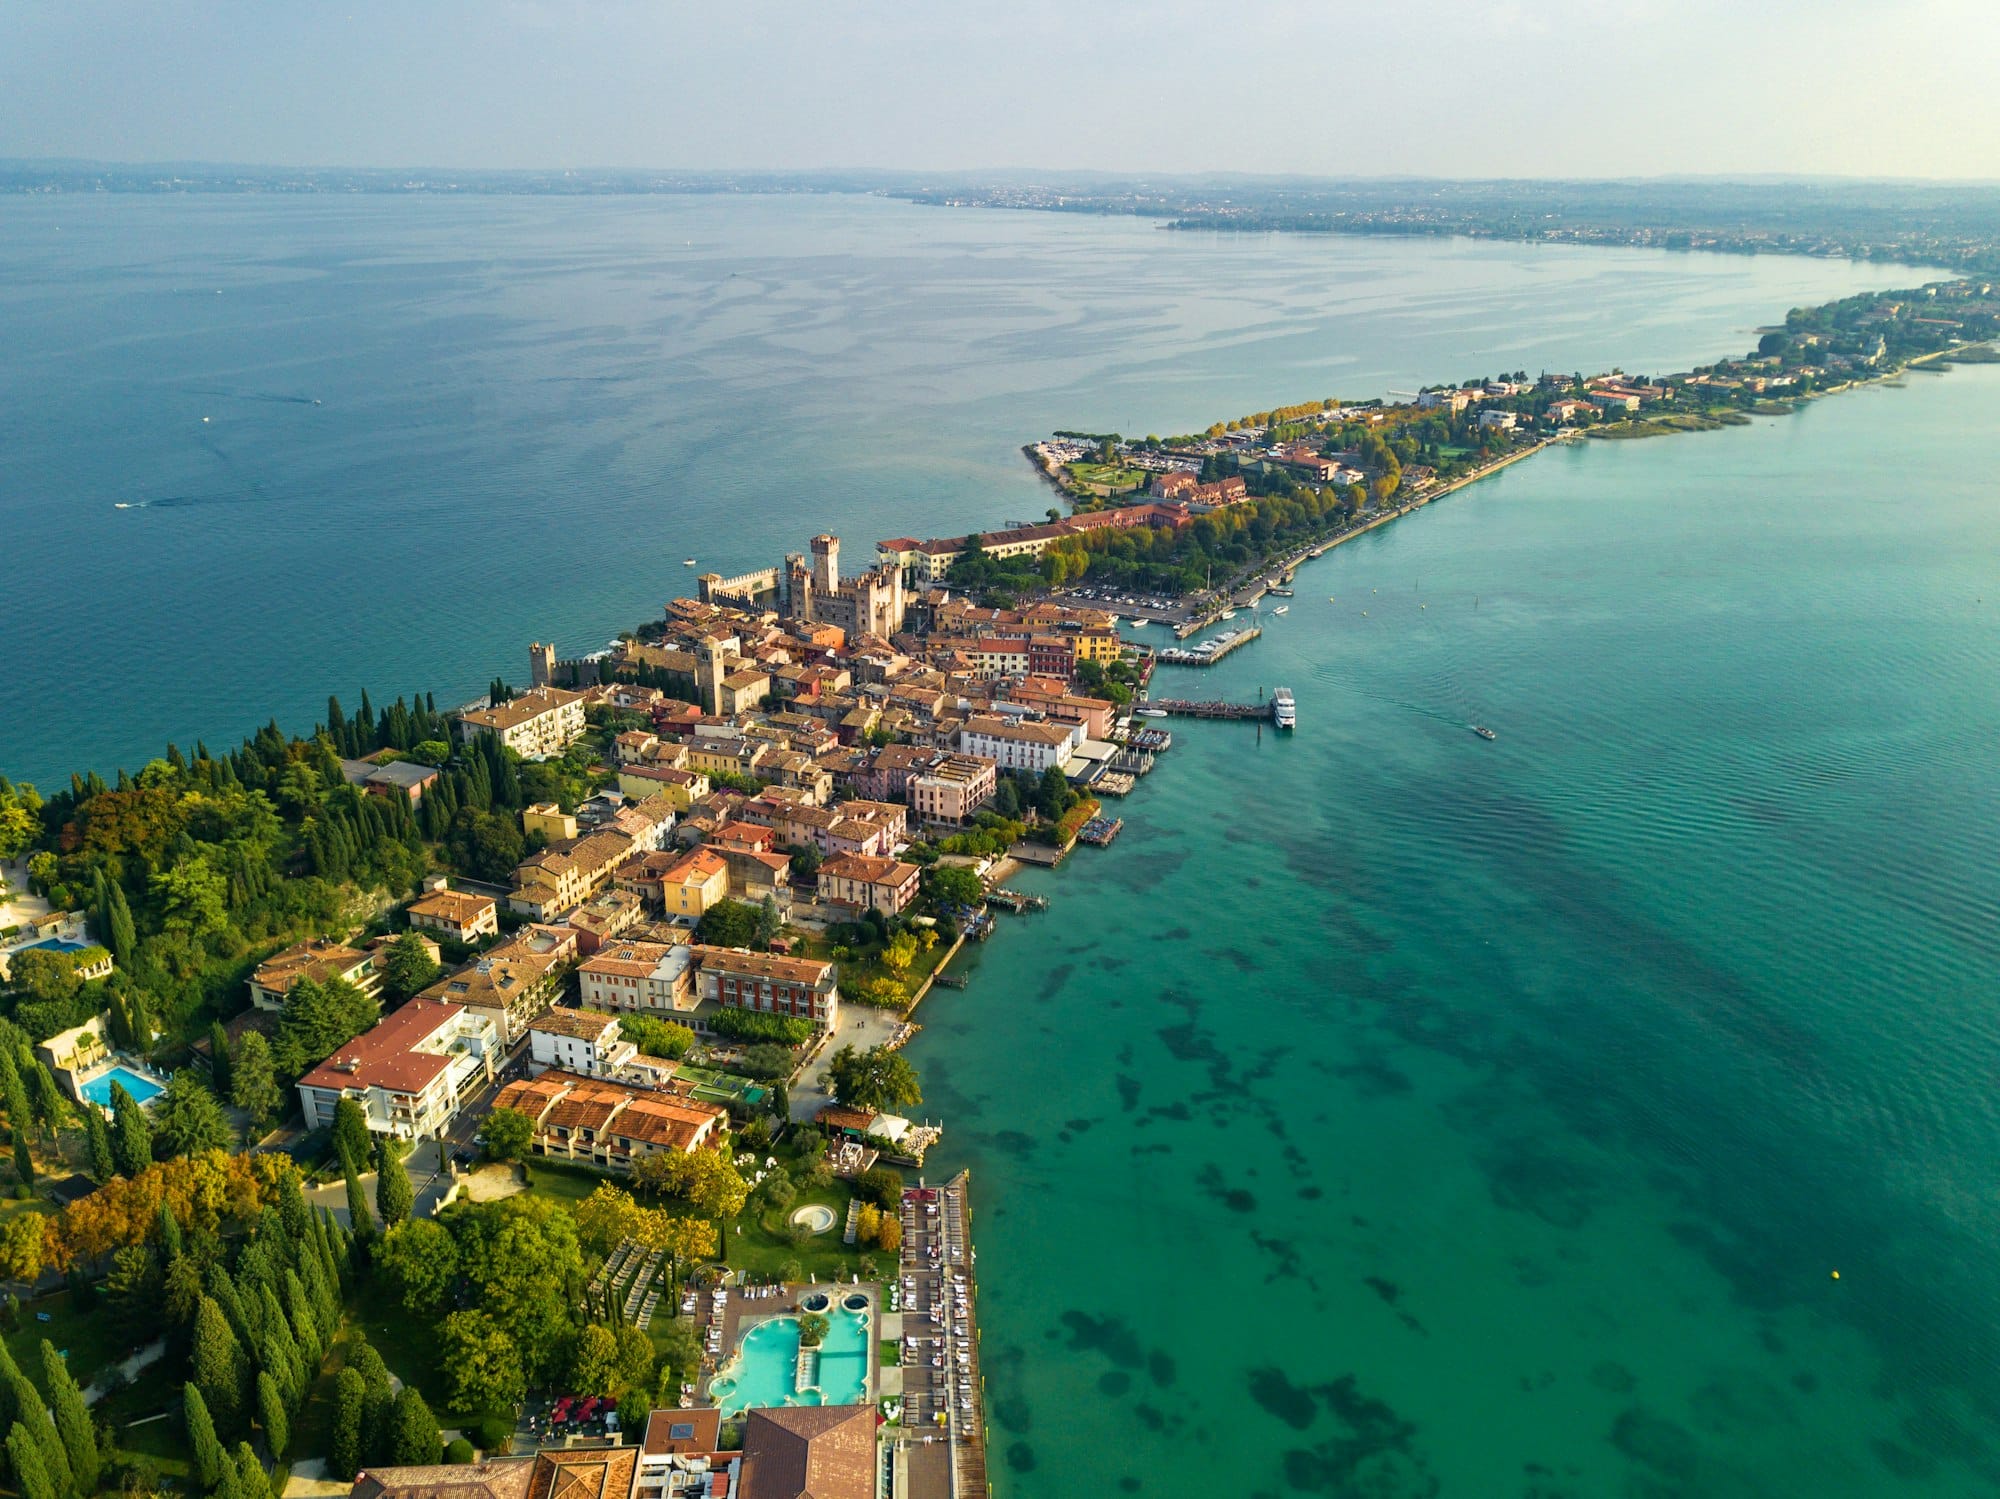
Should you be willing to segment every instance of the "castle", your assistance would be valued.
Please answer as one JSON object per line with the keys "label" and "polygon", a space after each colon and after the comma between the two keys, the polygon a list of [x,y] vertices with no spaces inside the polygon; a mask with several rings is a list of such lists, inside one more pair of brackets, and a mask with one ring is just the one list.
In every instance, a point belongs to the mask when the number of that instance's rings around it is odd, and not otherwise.
{"label": "castle", "polygon": [[882,565],[843,581],[839,572],[839,537],[821,533],[810,540],[810,558],[800,554],[788,555],[782,568],[769,568],[728,578],[710,572],[697,579],[701,602],[758,610],[774,607],[788,620],[837,626],[851,638],[865,633],[886,639],[903,630],[908,604],[902,568]]}

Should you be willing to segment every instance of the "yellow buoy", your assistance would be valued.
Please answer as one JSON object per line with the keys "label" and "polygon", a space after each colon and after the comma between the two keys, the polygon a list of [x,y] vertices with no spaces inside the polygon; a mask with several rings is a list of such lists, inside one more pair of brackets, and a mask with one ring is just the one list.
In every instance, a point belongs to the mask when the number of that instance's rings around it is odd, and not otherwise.
{"label": "yellow buoy", "polygon": [[1837,1269],[1830,1271],[1831,1278],[1834,1280],[1840,1280],[1840,1273]]}

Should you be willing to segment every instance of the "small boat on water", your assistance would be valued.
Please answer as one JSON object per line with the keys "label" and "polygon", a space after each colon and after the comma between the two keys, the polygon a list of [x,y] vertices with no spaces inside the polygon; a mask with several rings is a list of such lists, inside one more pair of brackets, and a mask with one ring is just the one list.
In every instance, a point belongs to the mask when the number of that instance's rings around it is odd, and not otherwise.
{"label": "small boat on water", "polygon": [[1281,605],[1272,610],[1273,616],[1280,616],[1288,613],[1289,605]]}
{"label": "small boat on water", "polygon": [[1143,628],[1148,627],[1151,623],[1150,619],[1144,618],[1136,618],[1130,621],[1132,628]]}
{"label": "small boat on water", "polygon": [[1232,608],[1222,612],[1219,618],[1226,620],[1235,618],[1237,611]]}
{"label": "small boat on water", "polygon": [[1164,710],[1153,708],[1139,708],[1134,711],[1134,716],[1151,719],[1164,719],[1169,716]]}
{"label": "small boat on water", "polygon": [[692,567],[698,564],[693,556],[684,559],[683,565],[687,567]]}
{"label": "small boat on water", "polygon": [[1472,725],[1471,728],[1474,733],[1483,739],[1490,741],[1497,739],[1496,733],[1491,729],[1482,725]]}

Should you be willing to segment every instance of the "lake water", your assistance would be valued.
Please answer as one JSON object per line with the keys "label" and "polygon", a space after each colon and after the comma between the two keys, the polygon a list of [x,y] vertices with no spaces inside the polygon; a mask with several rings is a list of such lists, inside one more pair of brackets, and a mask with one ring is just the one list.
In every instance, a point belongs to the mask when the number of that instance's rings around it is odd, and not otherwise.
{"label": "lake water", "polygon": [[1240,699],[1290,684],[1301,725],[1287,740],[1248,725],[1173,725],[1177,745],[1126,805],[1120,841],[1020,884],[1052,894],[1050,915],[1015,920],[975,959],[971,989],[927,1002],[913,1052],[931,1107],[957,1127],[932,1167],[973,1166],[985,1360],[1005,1492],[1203,1495],[1225,1481],[1252,1495],[1990,1495],[2000,1483],[2000,1130],[1991,1096],[2000,1058],[2000,518],[2000,370],[1959,371],[1836,398],[1748,429],[1542,455],[1312,563],[1265,638],[1208,672],[1162,670],[1162,683]]}
{"label": "lake water", "polygon": [[[1231,697],[1290,684],[1302,726],[1288,741],[1245,725],[1176,726],[1177,746],[1127,806],[1119,843],[1040,881],[1055,911],[1008,924],[975,961],[972,988],[927,1002],[913,1055],[951,1132],[935,1166],[972,1165],[996,1480],[1003,1494],[1738,1495],[1988,1494],[2000,1478],[1995,1119],[2000,550],[1994,507],[2000,371],[1969,370],[1848,396],[1742,430],[1544,455],[1314,563],[1266,638],[1197,680]],[[1278,402],[1513,368],[1680,365],[1741,347],[1783,307],[1906,276],[1844,265],[1409,241],[1170,237],[1139,223],[832,200],[131,200],[1,201],[0,641],[10,665],[0,764],[38,777],[318,713],[327,690],[474,692],[536,636],[587,649],[688,586],[684,554],[724,570],[760,563],[830,525],[862,556],[878,536],[1038,515],[1049,501],[1014,449],[1058,424],[1167,431]]]}
{"label": "lake water", "polygon": [[692,586],[686,555],[726,573],[770,563],[830,527],[862,564],[879,538],[1040,517],[1052,499],[1017,450],[1059,424],[1171,431],[1282,402],[1512,368],[1622,363],[1634,370],[1747,348],[1755,325],[1791,306],[1879,283],[1886,271],[1842,264],[1416,241],[1172,235],[1138,221],[922,208],[864,198],[492,199],[0,197],[0,649],[8,666],[0,768],[49,783],[80,767],[137,766],[171,740],[230,743],[268,718],[311,723],[327,698],[434,690],[442,705],[480,692],[496,672],[521,680],[530,639],[590,650]]}

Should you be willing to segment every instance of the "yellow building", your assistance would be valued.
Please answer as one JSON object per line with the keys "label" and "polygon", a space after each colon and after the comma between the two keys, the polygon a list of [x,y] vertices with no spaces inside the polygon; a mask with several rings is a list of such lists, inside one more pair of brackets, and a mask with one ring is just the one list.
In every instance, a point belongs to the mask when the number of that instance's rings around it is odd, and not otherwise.
{"label": "yellow building", "polygon": [[525,808],[522,813],[523,832],[531,837],[539,832],[547,844],[578,837],[578,825],[574,816],[562,812],[556,803],[538,803]]}
{"label": "yellow building", "polygon": [[1071,636],[1077,661],[1093,661],[1100,665],[1112,664],[1121,658],[1122,642],[1115,629],[1086,629]]}
{"label": "yellow building", "polygon": [[728,895],[728,865],[725,859],[713,850],[698,847],[690,851],[661,878],[664,908],[668,915],[698,919],[712,905]]}
{"label": "yellow building", "polygon": [[618,769],[618,789],[628,798],[642,799],[657,795],[665,797],[676,812],[686,812],[694,800],[707,796],[712,788],[708,776],[700,771],[645,765],[626,765]]}

